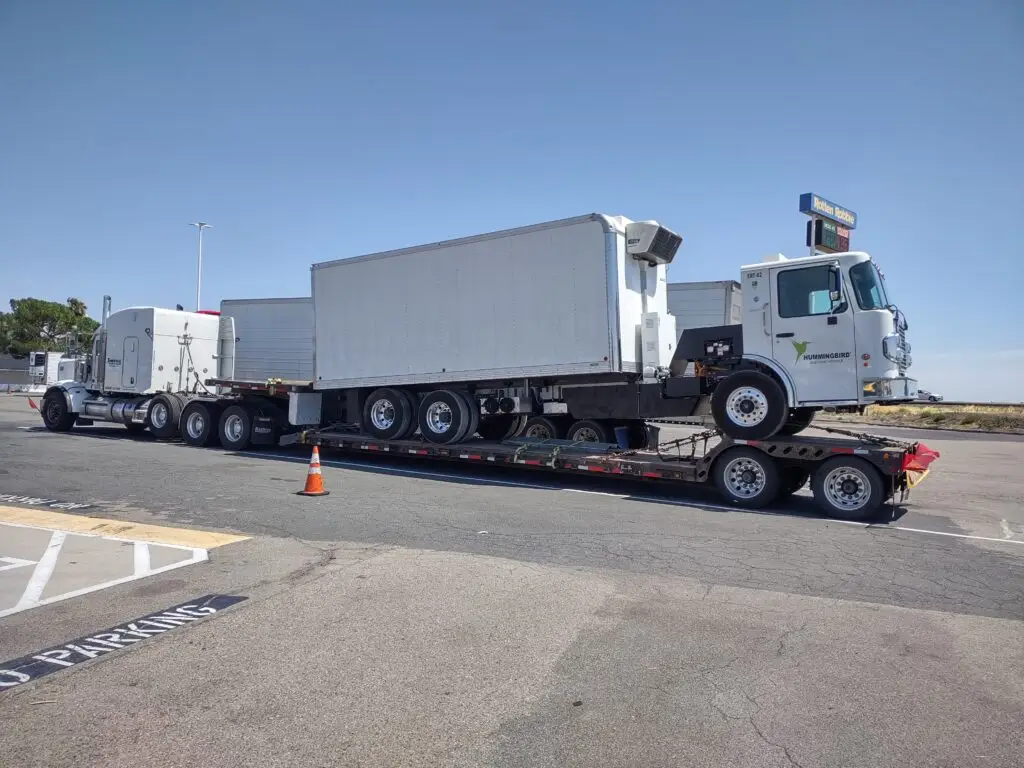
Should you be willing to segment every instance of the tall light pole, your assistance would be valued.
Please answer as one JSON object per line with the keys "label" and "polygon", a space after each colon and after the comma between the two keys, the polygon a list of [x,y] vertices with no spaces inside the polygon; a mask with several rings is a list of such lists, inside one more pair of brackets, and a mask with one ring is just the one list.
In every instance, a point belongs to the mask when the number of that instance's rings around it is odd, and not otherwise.
{"label": "tall light pole", "polygon": [[190,224],[198,229],[198,252],[197,273],[196,296],[196,311],[198,312],[201,308],[200,299],[201,301],[201,283],[202,261],[202,247],[203,229],[212,227],[212,225],[202,221]]}

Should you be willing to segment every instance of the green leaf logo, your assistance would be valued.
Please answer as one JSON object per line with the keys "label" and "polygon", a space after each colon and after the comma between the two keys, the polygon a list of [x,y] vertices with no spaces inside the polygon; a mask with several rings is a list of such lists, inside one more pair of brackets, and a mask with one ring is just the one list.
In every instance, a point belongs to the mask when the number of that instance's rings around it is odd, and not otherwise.
{"label": "green leaf logo", "polygon": [[801,358],[806,352],[808,346],[810,342],[808,341],[797,341],[793,340],[792,343],[794,347],[796,352],[796,356],[795,363],[798,363]]}

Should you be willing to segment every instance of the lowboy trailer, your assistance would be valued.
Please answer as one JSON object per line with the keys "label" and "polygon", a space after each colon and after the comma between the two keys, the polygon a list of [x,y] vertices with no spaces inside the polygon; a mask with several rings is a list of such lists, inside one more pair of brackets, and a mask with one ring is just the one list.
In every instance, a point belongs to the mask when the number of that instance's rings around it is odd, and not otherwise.
{"label": "lowboy trailer", "polygon": [[514,438],[502,441],[473,440],[457,445],[441,445],[424,440],[382,440],[360,435],[355,424],[300,432],[299,442],[369,455],[412,456],[465,464],[519,468],[673,485],[715,487],[726,503],[755,510],[786,499],[809,484],[818,509],[833,519],[863,522],[877,519],[886,509],[892,510],[897,493],[903,501],[939,454],[921,443],[907,443],[884,437],[833,430],[843,438],[798,436],[760,441],[734,440],[713,429],[664,443],[651,450],[623,448],[617,445],[534,438]]}

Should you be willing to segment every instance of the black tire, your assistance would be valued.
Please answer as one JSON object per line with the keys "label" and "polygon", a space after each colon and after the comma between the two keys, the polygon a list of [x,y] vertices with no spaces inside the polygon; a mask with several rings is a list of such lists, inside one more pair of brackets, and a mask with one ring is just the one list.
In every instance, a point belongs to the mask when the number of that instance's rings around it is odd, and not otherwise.
{"label": "black tire", "polygon": [[182,412],[179,424],[179,429],[183,442],[194,447],[206,447],[210,445],[218,434],[219,413],[214,403],[200,400],[194,400],[186,405]]}
{"label": "black tire", "polygon": [[425,395],[420,402],[417,419],[421,434],[427,440],[435,444],[450,445],[463,439],[470,424],[470,416],[466,402],[460,394],[451,390],[436,390]]}
{"label": "black tire", "polygon": [[59,390],[52,390],[44,396],[42,403],[41,414],[45,426],[49,431],[58,432],[66,432],[72,429],[77,419],[76,415],[70,411],[66,398],[63,392]]}
{"label": "black tire", "polygon": [[780,384],[769,375],[756,371],[739,371],[729,375],[717,385],[712,395],[712,412],[716,426],[730,437],[737,439],[765,439],[776,434],[786,421],[789,412],[784,391]]}
{"label": "black tire", "polygon": [[517,414],[500,414],[481,418],[477,432],[483,440],[490,441],[501,441],[508,438],[513,427],[516,426],[517,418]]}
{"label": "black tire", "polygon": [[587,419],[574,422],[566,432],[566,439],[579,442],[606,443],[616,443],[613,429],[604,421]]}
{"label": "black tire", "polygon": [[177,436],[182,409],[182,401],[173,394],[162,393],[153,397],[148,406],[145,424],[151,434],[160,439],[169,439]]}
{"label": "black tire", "polygon": [[478,399],[474,396],[467,392],[459,391],[458,393],[466,403],[469,419],[469,423],[465,434],[462,439],[472,439],[477,433],[480,427],[481,415],[479,403]]}
{"label": "black tire", "polygon": [[883,476],[875,466],[861,457],[849,455],[839,455],[824,461],[815,471],[811,479],[811,486],[816,504],[825,515],[837,519],[858,522],[869,521],[878,516],[886,500],[887,490]]}
{"label": "black tire", "polygon": [[537,415],[529,418],[521,431],[521,436],[539,439],[563,439],[565,435],[566,425],[563,420],[542,415]]}
{"label": "black tire", "polygon": [[226,450],[240,451],[245,450],[251,446],[253,414],[251,408],[236,404],[226,408],[219,418],[217,431],[220,444]]}
{"label": "black tire", "polygon": [[812,408],[797,408],[790,410],[787,420],[779,430],[777,434],[781,436],[791,436],[799,433],[810,426],[816,413],[816,409]]}
{"label": "black tire", "polygon": [[373,391],[364,403],[362,418],[364,432],[378,439],[402,439],[408,436],[415,424],[415,414],[409,395],[403,391],[390,388],[382,388]]}
{"label": "black tire", "polygon": [[763,507],[771,503],[778,497],[783,476],[776,460],[762,451],[745,446],[735,446],[723,452],[715,461],[712,471],[715,484],[723,498],[728,502],[742,507],[754,509]]}
{"label": "black tire", "polygon": [[804,467],[796,466],[782,467],[782,476],[779,493],[776,499],[781,500],[789,497],[796,493],[805,486],[810,476],[810,471]]}

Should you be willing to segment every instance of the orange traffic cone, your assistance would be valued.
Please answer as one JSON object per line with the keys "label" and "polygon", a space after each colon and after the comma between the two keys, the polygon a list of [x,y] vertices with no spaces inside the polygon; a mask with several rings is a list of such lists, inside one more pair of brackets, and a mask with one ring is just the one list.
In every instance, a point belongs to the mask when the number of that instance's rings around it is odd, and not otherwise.
{"label": "orange traffic cone", "polygon": [[38,407],[31,397],[28,398],[28,403],[30,407],[31,408],[38,411]]}
{"label": "orange traffic cone", "polygon": [[321,468],[319,458],[318,446],[314,445],[312,449],[312,453],[304,489],[296,494],[307,496],[324,496],[329,495],[329,491],[325,490],[323,486]]}

